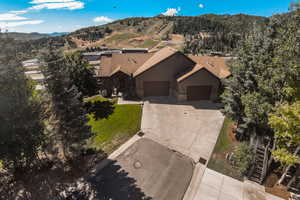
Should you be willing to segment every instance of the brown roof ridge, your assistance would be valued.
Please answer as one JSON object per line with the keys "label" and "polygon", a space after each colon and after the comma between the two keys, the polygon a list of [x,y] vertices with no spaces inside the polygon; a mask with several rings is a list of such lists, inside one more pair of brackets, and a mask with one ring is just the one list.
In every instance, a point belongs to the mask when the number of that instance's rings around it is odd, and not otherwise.
{"label": "brown roof ridge", "polygon": [[184,80],[194,74],[202,69],[204,69],[204,67],[198,64],[196,64],[192,69],[186,72],[177,78],[177,82],[180,82]]}
{"label": "brown roof ridge", "polygon": [[226,64],[226,59],[220,57],[202,56],[197,56],[189,55],[188,57],[194,61],[196,63],[197,63],[191,70],[183,74],[177,78],[177,81],[180,82],[184,80],[195,73],[203,69],[207,70],[209,72],[216,77],[220,79],[226,78],[227,77],[231,74],[227,65]]}
{"label": "brown roof ridge", "polygon": [[231,75],[229,68],[226,63],[227,61],[227,60],[221,57],[205,56],[190,56],[192,55],[188,56],[196,62],[196,63],[201,65],[207,69],[210,72],[220,79],[225,78]]}
{"label": "brown roof ridge", "polygon": [[102,56],[101,59],[100,69],[98,71],[98,76],[103,77],[109,77],[120,71],[126,74],[131,76],[136,70],[146,62],[149,58],[153,56],[153,53],[126,53],[122,54],[113,54],[110,56]]}
{"label": "brown roof ridge", "polygon": [[159,63],[179,52],[181,52],[180,51],[173,48],[167,46],[162,49],[158,51],[151,57],[140,67],[135,71],[133,75],[135,77],[141,74]]}

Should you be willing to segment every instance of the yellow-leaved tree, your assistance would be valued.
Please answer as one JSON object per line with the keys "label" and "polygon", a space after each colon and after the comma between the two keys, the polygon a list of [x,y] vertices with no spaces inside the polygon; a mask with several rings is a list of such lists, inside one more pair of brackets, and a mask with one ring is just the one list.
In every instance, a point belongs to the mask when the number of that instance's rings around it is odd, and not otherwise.
{"label": "yellow-leaved tree", "polygon": [[269,118],[269,123],[275,134],[275,148],[272,152],[272,155],[275,160],[280,162],[283,167],[283,173],[281,177],[277,183],[281,184],[287,174],[289,170],[293,165],[300,164],[300,155],[299,157],[300,149],[300,100],[290,105],[286,104],[279,106],[275,113],[271,114]]}

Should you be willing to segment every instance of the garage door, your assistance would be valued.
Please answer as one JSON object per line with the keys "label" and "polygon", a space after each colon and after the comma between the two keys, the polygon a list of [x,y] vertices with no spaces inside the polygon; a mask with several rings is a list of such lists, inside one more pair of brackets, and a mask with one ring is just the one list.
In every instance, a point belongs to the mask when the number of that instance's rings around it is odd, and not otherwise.
{"label": "garage door", "polygon": [[210,100],[211,93],[212,89],[212,86],[207,85],[205,86],[188,86],[187,89],[187,100],[189,101],[206,100]]}
{"label": "garage door", "polygon": [[144,95],[145,97],[152,96],[169,96],[169,88],[170,86],[169,82],[165,81],[151,81],[147,82],[144,82]]}

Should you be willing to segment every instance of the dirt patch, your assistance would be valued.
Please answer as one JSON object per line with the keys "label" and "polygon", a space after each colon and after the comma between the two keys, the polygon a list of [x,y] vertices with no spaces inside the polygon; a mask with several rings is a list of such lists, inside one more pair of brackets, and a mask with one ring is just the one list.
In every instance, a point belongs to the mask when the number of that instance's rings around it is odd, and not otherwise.
{"label": "dirt patch", "polygon": [[231,142],[234,144],[238,143],[237,139],[236,138],[235,134],[237,127],[235,124],[231,124],[228,128],[229,130],[227,131],[227,135]]}
{"label": "dirt patch", "polygon": [[269,177],[268,175],[265,185],[265,189],[266,191],[267,192],[274,195],[282,198],[288,200],[290,196],[290,193],[288,192],[286,187],[282,185],[277,185],[276,183],[278,182],[279,178],[276,174],[272,173]]}

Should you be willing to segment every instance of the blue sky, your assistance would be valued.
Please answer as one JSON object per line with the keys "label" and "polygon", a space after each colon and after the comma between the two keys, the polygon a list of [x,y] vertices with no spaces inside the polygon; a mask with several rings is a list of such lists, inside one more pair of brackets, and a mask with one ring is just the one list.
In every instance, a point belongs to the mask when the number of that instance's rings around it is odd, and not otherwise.
{"label": "blue sky", "polygon": [[185,15],[192,16],[210,13],[219,14],[237,14],[241,13],[253,15],[267,16],[271,16],[272,14],[286,12],[291,0],[253,0],[249,1],[243,0],[0,0],[0,28],[11,31],[26,32],[40,32],[44,33],[57,32],[69,32],[84,27],[103,24],[111,21],[128,17],[143,16],[148,17],[160,14],[171,15]]}

